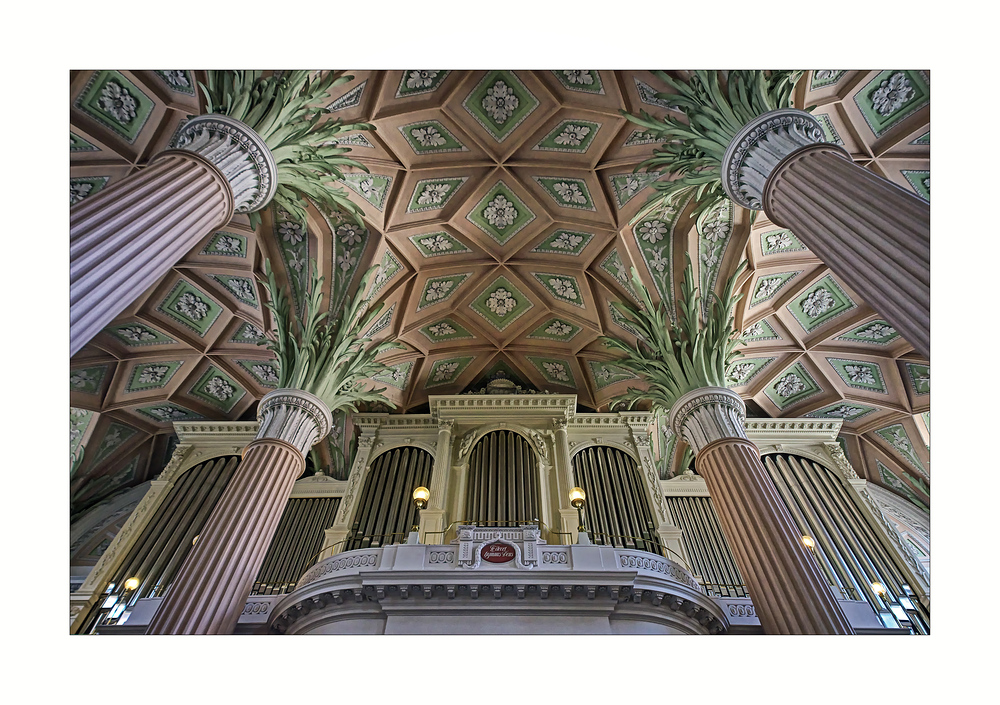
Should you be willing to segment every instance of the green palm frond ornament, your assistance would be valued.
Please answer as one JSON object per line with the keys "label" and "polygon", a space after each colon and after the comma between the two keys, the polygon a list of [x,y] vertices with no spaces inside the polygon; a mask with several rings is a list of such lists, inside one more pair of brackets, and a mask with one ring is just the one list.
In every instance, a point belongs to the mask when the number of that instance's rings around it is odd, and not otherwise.
{"label": "green palm frond ornament", "polygon": [[330,318],[330,312],[321,310],[323,278],[318,276],[315,259],[310,262],[312,282],[310,294],[297,316],[293,315],[288,297],[277,282],[269,261],[265,259],[266,288],[269,300],[265,304],[275,317],[277,329],[265,347],[275,353],[280,364],[278,388],[292,388],[308,392],[320,398],[334,414],[339,411],[357,411],[358,402],[383,402],[395,409],[394,404],[382,395],[386,388],[365,389],[367,381],[389,368],[374,360],[382,351],[403,347],[392,341],[370,346],[371,338],[362,337],[362,333],[381,312],[383,304],[370,308],[365,293],[369,279],[378,270],[377,265],[366,272],[352,301],[340,309],[338,317]]}
{"label": "green palm frond ornament", "polygon": [[748,264],[744,259],[727,281],[721,298],[712,291],[712,303],[706,319],[700,317],[701,298],[694,284],[693,267],[688,256],[678,304],[680,311],[676,323],[671,322],[664,301],[654,305],[648,290],[633,267],[632,272],[635,291],[639,293],[641,308],[626,302],[613,302],[639,336],[634,347],[614,338],[601,337],[606,346],[624,353],[625,357],[615,360],[615,364],[634,373],[647,383],[649,390],[630,389],[611,403],[612,408],[623,405],[630,409],[639,401],[650,401],[655,411],[667,413],[678,398],[693,390],[708,387],[726,387],[726,371],[729,365],[742,354],[736,351],[739,341],[734,314],[735,306],[743,294],[735,294],[738,279]]}
{"label": "green palm frond ornament", "polygon": [[676,174],[675,180],[654,182],[652,186],[656,191],[629,224],[633,224],[653,213],[677,206],[686,195],[693,192],[696,203],[694,217],[710,209],[727,197],[722,184],[722,162],[728,146],[745,125],[767,112],[792,106],[793,90],[803,71],[762,71],[741,70],[725,72],[725,90],[719,71],[694,71],[687,82],[675,80],[663,71],[654,71],[655,75],[667,84],[676,93],[657,93],[655,97],[684,114],[686,122],[670,114],[658,120],[642,110],[638,117],[622,110],[625,117],[667,143],[654,151],[654,156],[637,166],[636,170],[657,171]]}
{"label": "green palm frond ornament", "polygon": [[[309,71],[280,72],[264,77],[260,71],[207,71],[207,84],[198,83],[206,96],[207,111],[236,119],[253,129],[268,145],[277,168],[277,186],[273,202],[306,228],[305,200],[310,200],[329,216],[338,211],[361,225],[362,210],[350,201],[345,190],[331,184],[343,178],[342,167],[355,167],[369,172],[364,165],[344,155],[352,150],[337,145],[337,136],[350,131],[375,129],[368,123],[343,124],[340,120],[321,121],[331,110],[316,104],[330,99],[329,90],[354,79],[349,75],[338,76],[332,71],[318,76]],[[252,227],[256,228],[261,220],[258,212],[251,212],[250,217]]]}

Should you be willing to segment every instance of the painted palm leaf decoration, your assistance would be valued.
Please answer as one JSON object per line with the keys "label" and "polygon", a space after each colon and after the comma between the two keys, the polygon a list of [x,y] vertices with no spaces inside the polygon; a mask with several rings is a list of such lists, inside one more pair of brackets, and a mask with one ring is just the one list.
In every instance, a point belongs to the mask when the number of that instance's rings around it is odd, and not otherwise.
{"label": "painted palm leaf decoration", "polygon": [[278,387],[304,390],[320,397],[333,413],[343,410],[357,411],[358,402],[383,402],[395,408],[394,404],[381,394],[386,388],[366,389],[366,381],[389,368],[374,360],[382,351],[402,347],[394,341],[368,346],[371,339],[361,335],[381,311],[383,304],[370,309],[365,293],[369,279],[379,267],[374,267],[366,272],[352,301],[339,310],[340,315],[331,319],[329,311],[321,311],[323,278],[318,276],[315,260],[310,262],[312,282],[309,296],[296,317],[292,314],[289,300],[277,282],[269,261],[265,260],[266,287],[269,300],[266,304],[275,317],[277,328],[266,347],[277,355],[280,367]]}
{"label": "painted palm leaf decoration", "polygon": [[742,294],[734,294],[738,278],[748,264],[744,260],[728,280],[721,298],[712,292],[712,303],[706,320],[700,317],[701,298],[694,284],[693,268],[689,256],[681,288],[678,322],[672,324],[664,301],[654,304],[647,289],[633,267],[633,283],[640,298],[641,308],[624,301],[613,303],[637,334],[638,341],[634,347],[614,338],[602,337],[608,348],[624,352],[625,356],[614,363],[636,374],[648,384],[648,390],[630,389],[613,401],[612,407],[624,405],[631,409],[639,401],[650,401],[655,411],[666,413],[679,397],[693,390],[706,387],[726,387],[726,368],[742,354],[735,350],[739,342],[738,333],[734,326],[734,309]]}
{"label": "painted palm leaf decoration", "polygon": [[[343,178],[342,167],[355,167],[369,172],[365,166],[345,156],[351,149],[337,146],[339,134],[358,130],[375,130],[367,123],[344,124],[339,120],[319,121],[331,111],[316,104],[330,100],[329,89],[354,80],[352,75],[337,76],[333,71],[314,77],[310,71],[277,72],[265,78],[260,71],[207,71],[207,84],[199,84],[206,97],[208,112],[222,114],[240,121],[252,128],[267,143],[277,167],[277,186],[273,202],[306,228],[305,199],[310,200],[328,215],[339,211],[360,225],[363,211],[348,199],[346,191],[331,184]],[[251,224],[255,229],[260,221],[259,213],[250,213]]]}
{"label": "painted palm leaf decoration", "polygon": [[657,93],[655,97],[682,113],[687,119],[683,121],[670,114],[658,120],[642,110],[638,117],[623,111],[624,116],[667,143],[654,151],[654,156],[638,165],[635,170],[658,171],[675,174],[675,180],[656,182],[652,185],[656,191],[632,220],[632,224],[669,206],[676,207],[686,195],[693,193],[696,204],[694,217],[708,210],[727,197],[722,185],[721,162],[730,143],[744,126],[764,113],[791,106],[794,87],[804,71],[740,71],[725,72],[726,90],[721,85],[722,77],[718,71],[694,71],[687,82],[675,80],[663,71],[654,71],[675,93]]}

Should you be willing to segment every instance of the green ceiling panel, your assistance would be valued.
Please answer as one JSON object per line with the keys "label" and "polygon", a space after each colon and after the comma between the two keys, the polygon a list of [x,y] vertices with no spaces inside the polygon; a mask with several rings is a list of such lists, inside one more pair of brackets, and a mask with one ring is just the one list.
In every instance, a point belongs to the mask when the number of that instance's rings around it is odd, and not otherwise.
{"label": "green ceiling panel", "polygon": [[479,202],[466,217],[473,224],[502,246],[513,236],[535,219],[535,215],[528,208],[501,180]]}
{"label": "green ceiling panel", "polygon": [[601,126],[600,123],[578,120],[566,120],[561,122],[543,139],[534,146],[532,150],[578,153],[585,153],[589,147]]}
{"label": "green ceiling panel", "polygon": [[108,427],[101,441],[90,467],[95,467],[119,448],[129,439],[137,433],[137,429],[113,421]]}
{"label": "green ceiling panel", "polygon": [[405,390],[412,370],[414,365],[413,361],[409,361],[390,366],[385,370],[373,376],[373,380],[379,381],[401,390]]}
{"label": "green ceiling panel", "polygon": [[427,258],[445,255],[461,254],[472,252],[463,244],[445,231],[436,232],[410,236],[410,240],[422,255]]}
{"label": "green ceiling panel", "polygon": [[417,182],[406,210],[407,213],[415,213],[432,210],[439,210],[443,208],[466,182],[469,177],[450,177],[448,178],[426,179]]}
{"label": "green ceiling panel", "polygon": [[617,207],[620,210],[641,191],[663,175],[659,172],[634,172],[630,171],[609,176]]}
{"label": "green ceiling panel", "polygon": [[854,422],[878,410],[874,407],[852,401],[845,401],[834,403],[812,412],[803,415],[806,417],[815,418],[840,418],[847,422]]}
{"label": "green ceiling panel", "polygon": [[451,318],[446,318],[424,326],[418,330],[429,340],[434,343],[465,339],[474,339],[474,335]]}
{"label": "green ceiling panel", "polygon": [[583,297],[578,283],[575,277],[569,275],[538,272],[532,272],[533,276],[548,292],[555,299],[581,308],[585,308]]}
{"label": "green ceiling panel", "polygon": [[100,392],[103,380],[107,372],[109,365],[105,364],[91,367],[73,369],[70,373],[70,390],[87,394],[96,394]]}
{"label": "green ceiling panel", "polygon": [[912,363],[906,362],[905,367],[911,388],[916,395],[925,395],[930,393],[930,379],[929,366],[916,363]]}
{"label": "green ceiling panel", "polygon": [[487,73],[462,103],[465,109],[498,143],[502,143],[540,104],[523,83],[510,71],[498,71],[494,70]]}
{"label": "green ceiling panel", "polygon": [[122,74],[116,71],[98,71],[93,74],[74,102],[75,106],[122,137],[130,144],[134,143],[153,110],[154,102],[135,85]]}
{"label": "green ceiling panel", "polygon": [[765,357],[761,358],[740,358],[729,366],[726,374],[728,386],[737,387],[746,386],[760,372],[776,359],[776,357]]}
{"label": "green ceiling panel", "polygon": [[417,309],[418,312],[430,306],[439,304],[451,298],[460,287],[470,276],[471,272],[429,278],[426,282],[424,289],[421,295]]}
{"label": "green ceiling panel", "polygon": [[228,413],[247,392],[233,379],[214,365],[210,365],[208,369],[188,392],[194,396]]}
{"label": "green ceiling panel", "polygon": [[547,357],[541,357],[527,356],[528,361],[533,365],[547,382],[565,387],[571,387],[575,388],[577,384],[569,362],[565,360]]}
{"label": "green ceiling panel", "polygon": [[379,174],[362,172],[358,173],[345,174],[343,178],[344,184],[381,212],[384,208],[386,197],[394,177]]}
{"label": "green ceiling panel", "polygon": [[505,277],[499,276],[469,305],[473,310],[498,330],[502,331],[532,308],[533,306],[528,297],[518,290]]}
{"label": "green ceiling panel", "polygon": [[393,317],[396,303],[393,303],[388,310],[376,319],[371,325],[368,330],[364,332],[362,337],[371,338],[389,326]]}
{"label": "green ceiling panel", "polygon": [[99,151],[99,148],[94,145],[87,140],[72,132],[70,132],[70,152],[73,153]]}
{"label": "green ceiling panel", "polygon": [[600,76],[599,72],[595,70],[554,70],[552,72],[563,86],[567,89],[573,91],[603,95],[605,93]]}
{"label": "green ceiling panel", "polygon": [[895,424],[875,431],[879,436],[892,446],[896,453],[919,472],[925,478],[929,478],[928,472],[915,452],[913,443],[901,424]]}
{"label": "green ceiling panel", "polygon": [[811,332],[858,306],[851,300],[831,275],[827,275],[818,282],[809,287],[787,306],[788,309],[806,332]]}
{"label": "green ceiling panel", "polygon": [[100,191],[108,181],[110,177],[106,176],[92,176],[90,177],[83,177],[71,178],[69,182],[69,197],[70,201],[69,205],[72,206],[86,198]]}
{"label": "green ceiling panel", "polygon": [[929,512],[929,506],[915,493],[911,487],[900,479],[890,470],[876,459],[876,463],[882,483],[888,487],[895,490],[917,506]]}
{"label": "green ceiling panel", "polygon": [[255,308],[259,308],[256,292],[256,288],[252,280],[244,277],[239,277],[227,275],[212,275],[212,278],[216,280],[232,293],[239,300]]}
{"label": "green ceiling panel", "polygon": [[[698,235],[699,283],[701,293],[713,291],[721,266],[723,257],[732,235],[734,222],[733,208],[729,199],[723,199],[719,205],[703,213],[696,222],[696,230]],[[709,295],[702,295],[702,313],[707,317],[712,299]]]}
{"label": "green ceiling panel", "polygon": [[398,128],[415,154],[435,153],[464,152],[469,151],[443,124],[435,120],[428,120],[409,124]]}
{"label": "green ceiling panel", "polygon": [[546,177],[534,176],[533,179],[539,184],[558,206],[565,208],[577,209],[591,211],[597,211],[585,181],[581,179],[557,177]]}
{"label": "green ceiling panel", "polygon": [[760,237],[761,249],[764,256],[769,255],[788,252],[799,251],[806,251],[807,249],[791,231],[786,229],[773,230],[762,233]]}
{"label": "green ceiling panel", "polygon": [[577,256],[584,250],[594,236],[592,233],[560,229],[554,232],[542,242],[530,251],[532,252],[558,254]]}
{"label": "green ceiling panel", "polygon": [[900,337],[899,333],[887,322],[883,320],[875,320],[862,325],[835,339],[840,340],[883,346],[895,340]]}
{"label": "green ceiling panel", "polygon": [[155,72],[167,85],[170,89],[180,93],[193,96],[196,94],[195,89],[195,82],[190,71],[184,70],[156,70]]}
{"label": "green ceiling panel", "polygon": [[740,340],[745,343],[773,340],[780,340],[782,339],[765,318],[747,327],[743,332]]}
{"label": "green ceiling panel", "polygon": [[638,130],[634,130],[626,140],[623,146],[625,147],[640,146],[648,144],[657,144],[665,142],[665,139],[647,131]]}
{"label": "green ceiling panel", "polygon": [[257,327],[250,323],[244,322],[228,342],[255,344],[259,342],[266,342],[266,338],[263,332]]}
{"label": "green ceiling panel", "polygon": [[180,279],[159,305],[157,309],[194,331],[201,337],[205,335],[222,312],[222,307],[216,303],[206,294],[187,281]]}
{"label": "green ceiling panel", "polygon": [[667,303],[667,312],[672,318],[674,314],[674,275],[672,242],[674,230],[679,212],[675,207],[669,207],[654,216],[649,216],[637,223],[632,229],[634,238],[661,299]]}
{"label": "green ceiling panel", "polygon": [[906,179],[920,198],[928,202],[930,201],[930,172],[927,170],[902,170],[901,173]]}
{"label": "green ceiling panel", "polygon": [[553,340],[563,342],[569,341],[579,333],[582,328],[574,324],[559,318],[554,318],[547,321],[531,332],[527,337],[533,339]]}
{"label": "green ceiling panel", "polygon": [[929,103],[930,92],[928,75],[922,71],[908,71],[887,70],[881,72],[855,94],[854,101],[874,134],[878,138],[906,118]]}
{"label": "green ceiling panel", "polygon": [[588,360],[588,364],[597,389],[600,390],[614,384],[627,380],[638,379],[638,377],[628,370],[617,366],[613,364],[600,361]]}
{"label": "green ceiling panel", "polygon": [[822,389],[800,363],[796,362],[782,373],[765,388],[765,394],[779,409],[783,410],[821,393]]}
{"label": "green ceiling panel", "polygon": [[170,344],[176,343],[174,339],[161,333],[148,325],[137,321],[132,321],[115,325],[105,329],[105,332],[113,336],[129,347],[137,347]]}
{"label": "green ceiling panel", "polygon": [[826,142],[839,145],[843,145],[844,144],[831,119],[828,114],[814,114],[814,116],[819,122],[823,130]]}
{"label": "green ceiling panel", "polygon": [[391,280],[401,272],[403,268],[398,259],[388,250],[385,250],[380,264],[380,268],[376,274],[374,281],[370,298],[374,298],[388,283]]}
{"label": "green ceiling panel", "polygon": [[758,278],[757,282],[750,301],[750,307],[758,305],[772,298],[790,281],[803,271],[801,270],[763,276]]}
{"label": "green ceiling panel", "polygon": [[352,107],[359,105],[364,91],[366,87],[367,79],[341,96],[330,103],[326,108],[332,112],[346,110]]}
{"label": "green ceiling panel", "polygon": [[622,260],[616,247],[604,259],[599,266],[604,271],[613,277],[632,298],[637,298],[635,292],[630,276],[630,274]]}
{"label": "green ceiling panel", "polygon": [[247,253],[247,240],[245,236],[227,232],[221,231],[216,233],[201,252],[200,254],[229,256],[236,257],[245,258]]}
{"label": "green ceiling panel", "polygon": [[203,420],[205,417],[197,413],[182,407],[172,402],[162,402],[155,404],[136,408],[137,412],[157,422],[191,421],[196,420]]}
{"label": "green ceiling panel", "polygon": [[453,383],[475,358],[472,356],[459,357],[436,361],[432,366],[427,377],[425,388],[431,388]]}
{"label": "green ceiling panel", "polygon": [[164,388],[179,368],[183,365],[183,361],[158,361],[149,363],[136,364],[130,377],[125,390],[126,393]]}
{"label": "green ceiling panel", "polygon": [[874,391],[884,394],[888,394],[879,364],[854,360],[834,358],[827,358],[827,360],[844,382],[850,387],[867,391]]}
{"label": "green ceiling panel", "polygon": [[395,97],[402,98],[434,92],[439,87],[450,71],[428,71],[408,70],[403,72]]}
{"label": "green ceiling panel", "polygon": [[258,383],[265,387],[276,388],[279,380],[279,367],[277,361],[247,360],[241,360],[237,359],[236,362],[256,379]]}
{"label": "green ceiling panel", "polygon": [[812,91],[835,84],[846,74],[846,70],[813,70],[809,90]]}

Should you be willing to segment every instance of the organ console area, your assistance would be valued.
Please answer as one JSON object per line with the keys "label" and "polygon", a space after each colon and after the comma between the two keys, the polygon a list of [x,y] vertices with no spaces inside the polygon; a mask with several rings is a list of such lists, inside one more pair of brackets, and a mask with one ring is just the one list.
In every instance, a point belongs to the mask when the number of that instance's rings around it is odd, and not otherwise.
{"label": "organ console area", "polygon": [[[344,481],[320,474],[302,477],[296,484],[240,618],[236,634],[573,633],[718,634],[759,633],[760,625],[702,480],[689,471],[665,480],[658,470],[657,419],[649,412],[578,413],[575,395],[493,393],[430,397],[429,414],[356,414],[357,451]],[[766,466],[857,633],[907,633],[927,628],[919,597],[925,573],[902,540],[903,520],[889,521],[862,480],[850,478],[849,463],[833,451],[839,420],[748,420],[748,435],[763,450]],[[172,460],[115,539],[83,586],[107,595],[97,602],[87,629],[99,633],[143,633],[220,492],[240,461],[238,451],[255,435],[255,423],[176,423],[180,442]]]}

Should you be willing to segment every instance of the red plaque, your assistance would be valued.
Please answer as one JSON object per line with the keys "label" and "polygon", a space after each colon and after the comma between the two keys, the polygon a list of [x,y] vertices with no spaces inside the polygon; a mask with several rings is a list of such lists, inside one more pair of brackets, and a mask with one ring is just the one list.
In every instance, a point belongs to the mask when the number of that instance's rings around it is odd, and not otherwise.
{"label": "red plaque", "polygon": [[505,563],[515,559],[515,551],[513,546],[499,542],[494,542],[483,546],[481,554],[483,560],[494,563]]}

